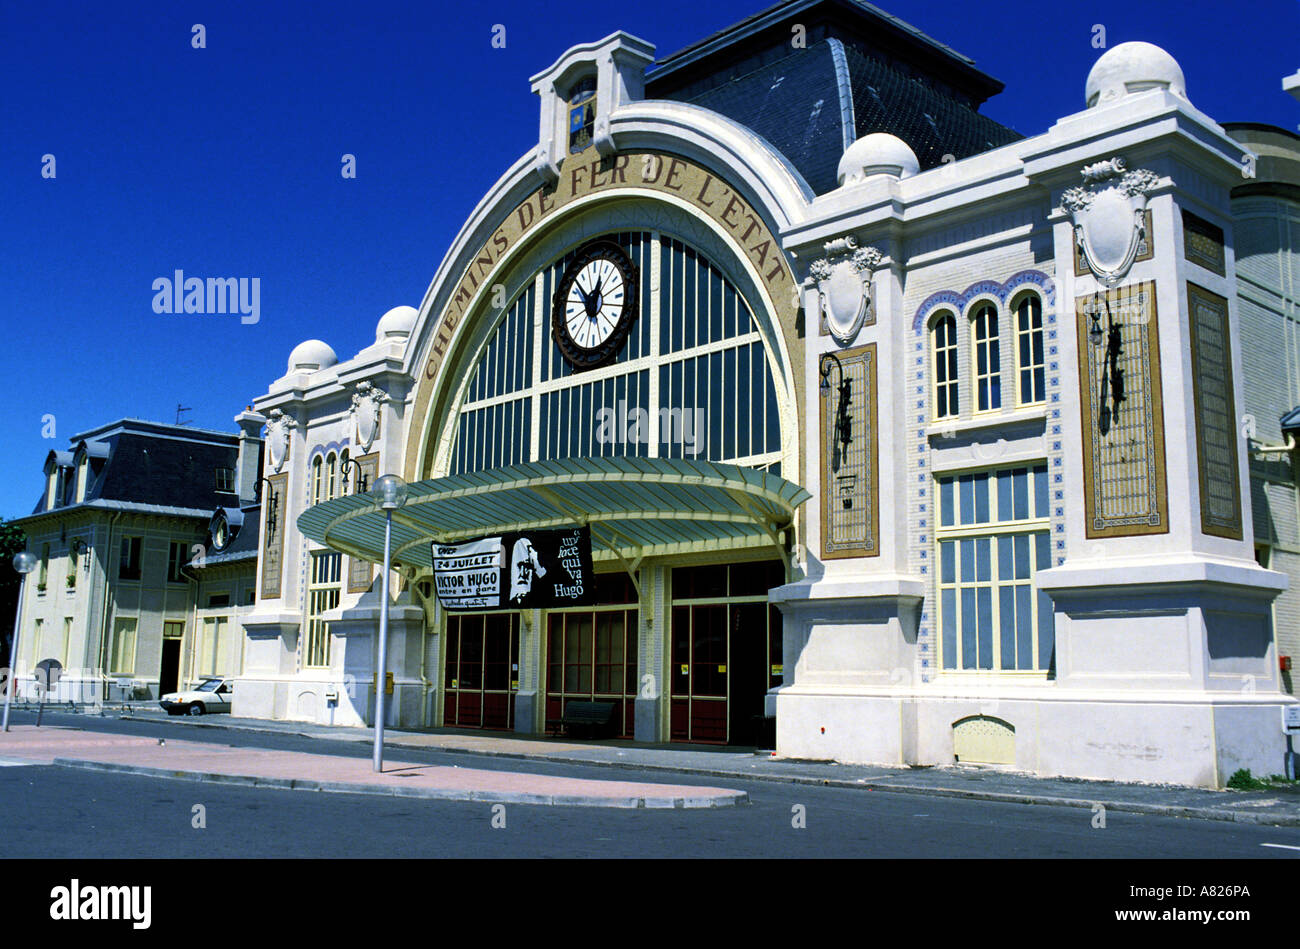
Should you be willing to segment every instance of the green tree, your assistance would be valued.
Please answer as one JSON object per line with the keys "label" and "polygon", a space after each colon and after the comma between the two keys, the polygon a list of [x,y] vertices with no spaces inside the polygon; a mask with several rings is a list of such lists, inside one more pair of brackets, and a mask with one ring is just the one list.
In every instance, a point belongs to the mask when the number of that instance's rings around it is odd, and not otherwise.
{"label": "green tree", "polygon": [[23,531],[8,520],[0,520],[0,648],[0,667],[8,667],[10,650],[21,579],[11,564],[13,555],[25,548],[27,539]]}

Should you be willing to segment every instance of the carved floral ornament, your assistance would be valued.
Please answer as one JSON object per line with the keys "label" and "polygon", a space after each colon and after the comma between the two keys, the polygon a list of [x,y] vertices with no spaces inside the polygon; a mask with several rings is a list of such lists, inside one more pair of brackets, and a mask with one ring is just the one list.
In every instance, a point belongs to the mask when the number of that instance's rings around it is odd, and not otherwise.
{"label": "carved floral ornament", "polygon": [[289,439],[290,433],[297,425],[296,421],[279,409],[273,409],[268,413],[266,427],[266,444],[271,465],[274,471],[279,472],[282,468],[288,453]]}
{"label": "carved floral ornament", "polygon": [[883,254],[874,247],[858,247],[856,239],[850,235],[824,243],[825,256],[812,262],[809,269],[809,277],[804,286],[816,287],[829,332],[840,345],[847,345],[853,342],[871,310],[872,304],[871,282],[873,272],[883,262]]}
{"label": "carved floral ornament", "polygon": [[1085,167],[1080,171],[1084,184],[1068,189],[1062,194],[1061,207],[1072,217],[1076,243],[1087,266],[1106,287],[1113,287],[1127,274],[1142,243],[1150,237],[1145,232],[1145,212],[1148,193],[1155,189],[1160,179],[1156,173],[1146,169],[1126,170],[1124,158],[1115,157]]}
{"label": "carved floral ornament", "polygon": [[356,389],[351,398],[351,407],[350,412],[355,422],[358,443],[363,451],[369,451],[378,430],[381,407],[388,398],[388,394],[365,380],[357,384]]}

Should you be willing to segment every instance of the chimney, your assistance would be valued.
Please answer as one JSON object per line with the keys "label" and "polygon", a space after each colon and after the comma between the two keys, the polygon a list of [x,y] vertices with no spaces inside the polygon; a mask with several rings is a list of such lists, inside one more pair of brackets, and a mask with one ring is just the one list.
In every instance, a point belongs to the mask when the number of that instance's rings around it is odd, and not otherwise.
{"label": "chimney", "polygon": [[250,404],[246,409],[234,418],[240,430],[237,462],[235,476],[235,485],[240,504],[251,503],[255,497],[262,466],[262,442],[261,431],[266,422],[266,418],[252,409]]}

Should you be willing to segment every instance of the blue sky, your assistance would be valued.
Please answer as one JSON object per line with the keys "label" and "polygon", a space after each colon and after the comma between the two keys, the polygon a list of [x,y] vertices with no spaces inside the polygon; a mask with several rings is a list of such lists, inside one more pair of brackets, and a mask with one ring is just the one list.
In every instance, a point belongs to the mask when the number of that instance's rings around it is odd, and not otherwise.
{"label": "blue sky", "polygon": [[[8,450],[0,454],[0,517],[26,514],[39,492],[42,459],[76,432],[125,416],[172,422],[179,402],[200,427],[234,431],[232,416],[283,372],[291,348],[307,337],[322,337],[345,359],[370,343],[378,316],[396,304],[418,305],[447,247],[482,194],[537,139],[537,106],[527,81],[568,47],[622,29],[653,42],[661,57],[763,8],[763,0],[671,0],[623,4],[559,3],[188,3],[165,3],[8,4],[0,15],[0,308],[5,340],[0,356],[8,388]],[[1086,72],[1101,51],[1091,46],[1093,24],[1105,25],[1108,45],[1139,38],[1164,46],[1182,63],[1191,101],[1220,121],[1255,121],[1296,128],[1300,105],[1280,91],[1281,77],[1300,70],[1300,1],[1255,0],[1240,24],[1233,4],[1101,0],[1071,5],[1009,0],[994,5],[944,0],[884,0],[880,6],[967,55],[1008,87],[982,111],[1029,136],[1081,107]],[[261,320],[249,326],[234,316],[154,314],[152,282],[179,269],[188,275],[260,278]],[[356,155],[356,180],[339,175],[344,153]],[[206,26],[206,49],[191,48],[191,26]],[[57,178],[40,177],[45,154],[55,155]],[[505,49],[490,45],[495,23],[506,26]],[[56,439],[41,437],[45,415],[54,415]]]}

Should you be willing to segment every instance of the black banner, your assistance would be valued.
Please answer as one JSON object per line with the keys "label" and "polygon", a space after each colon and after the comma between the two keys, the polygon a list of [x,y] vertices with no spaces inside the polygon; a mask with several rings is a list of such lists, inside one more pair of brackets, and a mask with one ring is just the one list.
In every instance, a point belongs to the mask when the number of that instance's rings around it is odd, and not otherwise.
{"label": "black banner", "polygon": [[595,582],[592,566],[590,532],[586,526],[560,529],[513,532],[452,544],[431,544],[436,591],[442,608],[459,612],[562,607],[588,605],[595,602]]}

